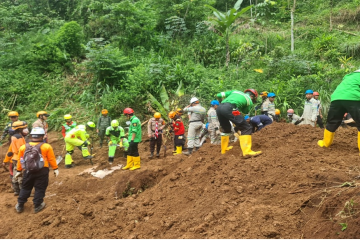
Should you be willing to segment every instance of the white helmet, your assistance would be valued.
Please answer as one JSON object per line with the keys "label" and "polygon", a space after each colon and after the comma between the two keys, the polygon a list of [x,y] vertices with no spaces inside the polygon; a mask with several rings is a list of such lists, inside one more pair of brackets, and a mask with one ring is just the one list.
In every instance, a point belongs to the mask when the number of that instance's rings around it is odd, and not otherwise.
{"label": "white helmet", "polygon": [[43,137],[39,135],[45,135],[45,130],[43,128],[39,127],[36,127],[32,129],[31,134],[30,132],[31,137],[36,138]]}
{"label": "white helmet", "polygon": [[190,101],[190,104],[194,103],[199,101],[199,99],[195,97],[192,97]]}
{"label": "white helmet", "polygon": [[82,130],[86,131],[84,130],[86,130],[86,126],[84,125],[79,125],[75,128]]}

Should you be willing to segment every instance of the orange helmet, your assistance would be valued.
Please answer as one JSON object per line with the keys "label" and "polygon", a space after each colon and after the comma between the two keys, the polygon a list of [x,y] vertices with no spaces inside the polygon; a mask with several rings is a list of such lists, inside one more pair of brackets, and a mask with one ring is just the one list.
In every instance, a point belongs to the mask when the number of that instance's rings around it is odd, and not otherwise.
{"label": "orange helmet", "polygon": [[161,114],[158,112],[157,111],[154,115],[154,118],[161,118]]}
{"label": "orange helmet", "polygon": [[319,93],[317,92],[313,92],[313,96],[319,96]]}
{"label": "orange helmet", "polygon": [[14,111],[10,111],[8,114],[8,117],[12,117],[17,116],[18,117],[19,116],[18,112]]}
{"label": "orange helmet", "polygon": [[51,116],[45,111],[39,111],[39,113],[38,111],[36,115],[39,119],[40,115],[44,115],[48,117],[49,116]]}
{"label": "orange helmet", "polygon": [[103,109],[101,112],[101,114],[108,114],[108,110],[107,109]]}
{"label": "orange helmet", "polygon": [[171,112],[170,111],[168,115],[169,117],[171,119],[175,118],[176,114],[176,112],[172,111]]}
{"label": "orange helmet", "polygon": [[25,128],[27,128],[28,124],[27,126],[27,122],[23,121],[14,121],[16,122],[12,123],[12,129],[15,130]]}
{"label": "orange helmet", "polygon": [[280,110],[279,109],[275,109],[275,115],[280,115]]}

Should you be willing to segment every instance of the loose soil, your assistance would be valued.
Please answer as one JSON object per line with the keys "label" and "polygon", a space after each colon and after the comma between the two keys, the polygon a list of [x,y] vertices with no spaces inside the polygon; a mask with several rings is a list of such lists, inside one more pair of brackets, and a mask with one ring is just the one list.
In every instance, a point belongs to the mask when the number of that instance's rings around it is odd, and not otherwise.
{"label": "loose soil", "polygon": [[[73,157],[77,167],[65,170],[63,161],[59,166],[60,174],[58,178],[54,177],[51,170],[50,180],[45,199],[47,206],[43,211],[37,214],[33,214],[32,197],[25,205],[25,211],[18,215],[14,209],[17,199],[11,192],[8,173],[2,169],[0,175],[0,238],[360,238],[360,191],[359,187],[360,163],[359,151],[357,147],[357,132],[355,128],[339,129],[336,133],[333,146],[327,149],[319,148],[316,143],[323,135],[322,129],[305,126],[295,126],[283,123],[275,123],[253,135],[253,150],[262,150],[264,154],[255,158],[244,159],[238,142],[231,144],[235,147],[224,155],[220,155],[220,147],[207,143],[191,156],[180,155],[171,156],[172,147],[168,141],[167,158],[162,155],[160,159],[148,159],[149,143],[144,141],[140,146],[141,169],[134,171],[117,170],[103,179],[95,178],[89,174],[77,175],[92,166],[88,160],[82,160],[81,153],[76,149]],[[98,165],[97,170],[109,168],[107,161],[107,148],[95,148],[94,165]],[[57,133],[52,133],[49,140],[57,155],[64,155],[64,143]],[[126,164],[126,159],[122,157],[122,152],[118,150],[114,164]],[[0,157],[4,156],[7,146],[2,146]]]}

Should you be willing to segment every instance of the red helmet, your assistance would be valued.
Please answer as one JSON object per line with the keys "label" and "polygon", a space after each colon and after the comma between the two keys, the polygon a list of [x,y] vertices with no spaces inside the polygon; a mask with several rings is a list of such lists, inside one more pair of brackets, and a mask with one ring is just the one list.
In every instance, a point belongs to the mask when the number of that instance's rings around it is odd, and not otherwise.
{"label": "red helmet", "polygon": [[126,115],[129,115],[134,113],[134,110],[131,108],[125,108],[123,112],[125,116]]}
{"label": "red helmet", "polygon": [[247,89],[243,92],[247,93],[245,92],[249,92],[255,95],[255,98],[259,97],[258,96],[258,94],[256,90],[254,89]]}
{"label": "red helmet", "polygon": [[319,93],[317,92],[313,92],[313,96],[319,96]]}

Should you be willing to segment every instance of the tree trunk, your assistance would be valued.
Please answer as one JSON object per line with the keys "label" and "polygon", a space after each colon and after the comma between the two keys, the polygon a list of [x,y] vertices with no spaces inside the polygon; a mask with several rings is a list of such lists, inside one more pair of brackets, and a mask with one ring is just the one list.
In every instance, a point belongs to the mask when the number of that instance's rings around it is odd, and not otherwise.
{"label": "tree trunk", "polygon": [[291,50],[293,53],[294,49],[294,15],[296,4],[296,0],[294,0],[292,9],[291,10]]}

